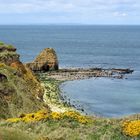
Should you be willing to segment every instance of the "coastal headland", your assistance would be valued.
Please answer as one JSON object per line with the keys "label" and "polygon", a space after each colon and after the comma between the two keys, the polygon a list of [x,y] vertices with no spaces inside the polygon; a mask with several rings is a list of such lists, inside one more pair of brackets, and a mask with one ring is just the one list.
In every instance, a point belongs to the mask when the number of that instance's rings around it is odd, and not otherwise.
{"label": "coastal headland", "polygon": [[131,74],[134,70],[126,69],[119,69],[114,68],[110,69],[95,68],[83,69],[59,69],[58,61],[56,54],[54,50],[50,48],[45,50],[32,63],[24,64],[20,61],[19,56],[16,52],[16,48],[11,45],[3,44],[5,43],[0,42],[0,114],[0,140],[67,140],[123,140],[140,139],[140,115],[138,114],[133,115],[121,118],[108,118],[93,116],[88,116],[84,114],[79,112],[74,108],[66,104],[61,99],[59,85],[63,82],[69,80],[76,80],[89,78],[93,77],[97,78],[98,77],[118,78],[120,79],[125,78],[125,74]]}

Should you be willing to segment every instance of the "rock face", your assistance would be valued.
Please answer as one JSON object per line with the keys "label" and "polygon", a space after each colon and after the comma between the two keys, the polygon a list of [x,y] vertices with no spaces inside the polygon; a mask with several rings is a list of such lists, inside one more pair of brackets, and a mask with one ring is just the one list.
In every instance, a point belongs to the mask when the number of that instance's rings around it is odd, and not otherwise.
{"label": "rock face", "polygon": [[0,118],[4,118],[17,116],[23,113],[28,113],[36,111],[44,107],[43,102],[43,97],[44,89],[40,84],[40,83],[31,70],[22,64],[19,59],[19,55],[16,52],[16,48],[3,44],[1,45],[0,43]]}
{"label": "rock face", "polygon": [[36,71],[45,71],[54,70],[58,70],[58,61],[56,53],[54,49],[52,48],[45,48],[36,58],[32,63],[27,63],[26,66],[28,66],[31,70]]}

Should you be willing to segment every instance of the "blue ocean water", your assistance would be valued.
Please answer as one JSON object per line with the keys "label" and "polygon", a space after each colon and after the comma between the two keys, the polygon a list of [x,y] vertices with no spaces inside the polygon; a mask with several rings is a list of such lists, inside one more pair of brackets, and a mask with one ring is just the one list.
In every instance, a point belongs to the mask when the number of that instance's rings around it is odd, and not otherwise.
{"label": "blue ocean water", "polygon": [[52,47],[56,50],[59,59],[60,67],[91,67],[114,68],[130,68],[136,70],[133,74],[126,77],[129,79],[119,80],[115,80],[102,78],[68,82],[62,85],[62,89],[68,97],[70,97],[71,101],[78,101],[88,113],[93,114],[97,114],[111,117],[125,115],[140,112],[140,108],[139,104],[140,98],[140,36],[140,26],[83,26],[85,25],[77,26],[74,25],[70,26],[43,25],[41,26],[18,26],[0,26],[0,40],[14,45],[17,47],[18,51],[21,55],[21,61],[26,62],[32,61],[41,50],[47,47]]}

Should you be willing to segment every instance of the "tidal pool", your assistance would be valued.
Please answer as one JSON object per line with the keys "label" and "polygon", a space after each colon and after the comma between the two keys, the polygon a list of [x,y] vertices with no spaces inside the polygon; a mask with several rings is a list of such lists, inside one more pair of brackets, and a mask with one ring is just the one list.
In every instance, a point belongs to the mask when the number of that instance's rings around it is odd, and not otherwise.
{"label": "tidal pool", "polygon": [[136,113],[140,113],[140,78],[134,76],[135,74],[133,76],[128,78],[129,79],[118,79],[100,78],[94,79],[96,78],[86,79],[88,80],[69,81],[64,83],[60,86],[62,93],[62,95],[66,97],[66,100],[70,101],[70,103],[76,106],[81,106],[87,114],[93,115],[97,115],[107,117],[120,117]]}

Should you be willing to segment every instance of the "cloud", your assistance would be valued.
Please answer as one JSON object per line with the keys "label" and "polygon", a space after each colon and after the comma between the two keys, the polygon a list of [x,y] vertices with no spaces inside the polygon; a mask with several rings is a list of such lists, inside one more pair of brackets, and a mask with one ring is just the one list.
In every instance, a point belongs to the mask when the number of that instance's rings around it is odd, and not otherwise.
{"label": "cloud", "polygon": [[122,12],[114,12],[113,15],[117,17],[126,17],[128,15],[126,13]]}
{"label": "cloud", "polygon": [[53,11],[62,11],[66,12],[71,10],[71,13],[74,9],[74,11],[78,11],[78,9],[80,14],[80,10],[86,10],[88,11],[89,9],[96,10],[96,11],[103,10],[108,11],[108,9],[111,10],[115,10],[120,7],[123,9],[127,9],[128,8],[133,7],[133,5],[137,5],[137,3],[140,4],[140,2],[137,1],[139,0],[107,0],[109,1],[101,0],[63,0],[19,0],[21,1],[13,0],[0,0],[0,13],[18,13],[35,12],[45,12],[46,10]]}
{"label": "cloud", "polygon": [[27,13],[42,12],[51,11],[49,12],[54,11],[67,11],[72,8],[73,8],[73,4],[69,3],[61,2],[61,1],[45,0],[47,1],[39,0],[30,0],[26,1],[28,0],[18,2],[14,0],[12,0],[8,2],[8,0],[4,1],[0,1],[0,13]]}
{"label": "cloud", "polygon": [[19,15],[21,14],[22,16],[24,15],[29,16],[29,15],[35,19],[36,14],[36,18],[40,18],[44,20],[48,21],[52,20],[54,22],[58,20],[58,18],[61,18],[62,22],[66,21],[69,22],[79,21],[80,22],[87,22],[87,23],[91,22],[91,23],[95,22],[95,19],[99,21],[105,21],[105,19],[115,20],[114,19],[114,18],[119,17],[123,19],[124,17],[132,19],[135,16],[139,17],[140,11],[140,1],[138,0],[0,0],[0,16],[11,15],[16,15],[15,18]]}

